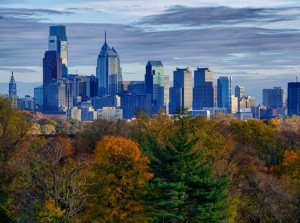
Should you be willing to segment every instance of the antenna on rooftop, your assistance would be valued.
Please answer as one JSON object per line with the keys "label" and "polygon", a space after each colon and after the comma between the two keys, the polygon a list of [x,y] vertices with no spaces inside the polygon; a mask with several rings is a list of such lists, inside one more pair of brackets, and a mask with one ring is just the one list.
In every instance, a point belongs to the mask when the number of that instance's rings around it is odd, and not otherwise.
{"label": "antenna on rooftop", "polygon": [[298,77],[296,77],[296,82],[298,82]]}

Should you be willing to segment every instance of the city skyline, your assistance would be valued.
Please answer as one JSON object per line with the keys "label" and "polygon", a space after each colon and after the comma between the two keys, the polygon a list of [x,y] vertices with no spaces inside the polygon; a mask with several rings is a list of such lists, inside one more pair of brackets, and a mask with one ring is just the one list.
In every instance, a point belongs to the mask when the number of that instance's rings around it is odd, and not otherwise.
{"label": "city skyline", "polygon": [[197,67],[210,67],[214,73],[214,84],[219,76],[229,75],[233,77],[233,86],[238,84],[245,87],[246,94],[261,99],[262,88],[282,87],[287,88],[287,82],[294,81],[300,72],[299,57],[299,46],[296,41],[300,36],[298,25],[300,17],[300,4],[296,1],[274,1],[266,3],[254,2],[212,1],[208,3],[203,1],[189,1],[179,6],[177,2],[171,0],[160,3],[156,1],[139,3],[140,1],[70,1],[44,1],[40,3],[29,0],[25,1],[0,1],[0,27],[3,32],[0,38],[1,57],[0,64],[0,82],[9,82],[11,70],[15,71],[15,77],[17,81],[42,81],[42,58],[46,47],[47,31],[50,25],[66,25],[68,34],[69,50],[69,73],[95,74],[97,56],[102,45],[103,35],[106,29],[110,44],[116,47],[122,59],[121,64],[123,71],[124,80],[143,80],[145,74],[144,67],[148,60],[161,60],[165,66],[165,73],[171,76],[176,67],[189,67],[193,70]]}

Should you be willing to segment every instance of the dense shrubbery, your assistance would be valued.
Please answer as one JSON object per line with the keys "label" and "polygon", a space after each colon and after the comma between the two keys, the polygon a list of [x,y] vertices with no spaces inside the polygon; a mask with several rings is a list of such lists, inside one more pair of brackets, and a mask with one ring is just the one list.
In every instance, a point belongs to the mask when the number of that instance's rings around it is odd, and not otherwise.
{"label": "dense shrubbery", "polygon": [[[200,117],[191,118],[181,114],[171,118],[161,113],[152,118],[142,115],[131,123],[100,120],[83,125],[74,121],[67,123],[57,120],[34,119],[30,114],[12,109],[8,100],[0,96],[0,222],[168,222],[300,222],[300,119],[296,117],[284,120],[276,119],[265,122],[254,120],[243,122],[237,120],[230,116],[217,118],[209,121]],[[37,135],[55,132],[56,136],[45,138]],[[75,133],[75,139],[71,141],[66,133]]]}

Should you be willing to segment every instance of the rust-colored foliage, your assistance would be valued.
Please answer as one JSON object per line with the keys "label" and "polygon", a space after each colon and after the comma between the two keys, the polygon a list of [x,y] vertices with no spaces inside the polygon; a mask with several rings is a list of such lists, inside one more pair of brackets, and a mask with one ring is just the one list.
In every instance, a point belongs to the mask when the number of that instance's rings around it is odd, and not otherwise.
{"label": "rust-colored foliage", "polygon": [[149,161],[147,157],[142,156],[137,144],[130,140],[119,137],[111,137],[107,136],[97,143],[95,154],[95,164],[93,170],[93,174],[92,181],[95,185],[92,190],[95,195],[92,199],[92,205],[89,207],[88,220],[97,220],[100,222],[142,222],[144,218],[142,213],[144,208],[141,197],[145,192],[145,185],[152,177],[148,165]]}

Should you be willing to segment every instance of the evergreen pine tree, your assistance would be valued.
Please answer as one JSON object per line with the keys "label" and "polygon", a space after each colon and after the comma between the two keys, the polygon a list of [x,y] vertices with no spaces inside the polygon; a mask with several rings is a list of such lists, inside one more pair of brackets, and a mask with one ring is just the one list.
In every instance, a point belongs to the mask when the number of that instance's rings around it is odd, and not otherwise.
{"label": "evergreen pine tree", "polygon": [[229,185],[228,181],[225,177],[217,178],[212,177],[212,171],[208,162],[206,161],[200,148],[196,144],[199,138],[189,133],[187,124],[185,120],[180,120],[173,125],[179,125],[179,129],[174,136],[170,136],[168,142],[163,145],[158,143],[154,138],[149,138],[149,148],[151,152],[151,166],[155,176],[148,186],[150,192],[146,198],[147,202],[147,212],[150,222],[219,222],[227,218],[225,213],[226,207],[223,203],[226,196],[226,189]]}

